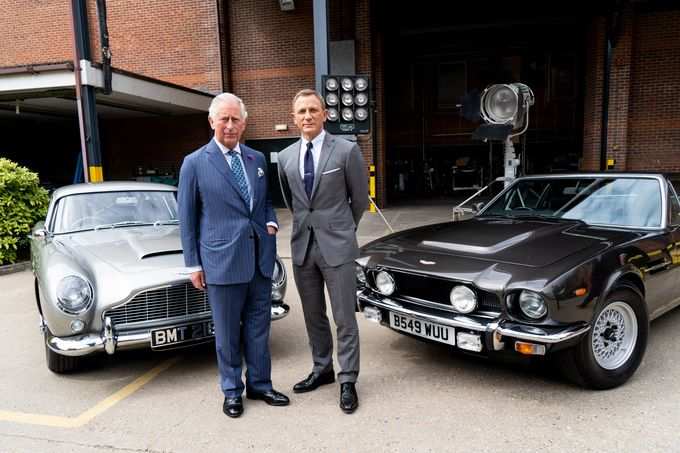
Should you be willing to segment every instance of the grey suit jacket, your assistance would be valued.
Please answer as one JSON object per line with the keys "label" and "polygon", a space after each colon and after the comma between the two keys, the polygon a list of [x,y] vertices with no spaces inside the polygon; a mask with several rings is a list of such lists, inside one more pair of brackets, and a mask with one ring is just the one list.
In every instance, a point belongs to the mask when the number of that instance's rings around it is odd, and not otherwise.
{"label": "grey suit jacket", "polygon": [[315,175],[311,201],[306,195],[299,167],[301,141],[299,140],[278,154],[278,170],[282,193],[289,209],[293,211],[293,226],[291,240],[292,257],[295,265],[303,265],[312,229],[324,259],[330,266],[337,266],[350,262],[359,256],[356,234],[356,228],[368,204],[368,179],[366,166],[358,145],[341,138],[326,133]]}

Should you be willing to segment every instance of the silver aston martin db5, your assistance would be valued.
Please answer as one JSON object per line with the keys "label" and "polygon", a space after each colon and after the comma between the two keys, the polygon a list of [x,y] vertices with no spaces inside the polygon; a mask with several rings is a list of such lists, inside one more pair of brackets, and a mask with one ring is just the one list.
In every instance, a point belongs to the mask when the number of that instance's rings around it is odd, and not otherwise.
{"label": "silver aston martin db5", "polygon": [[[35,277],[35,293],[45,345],[47,366],[52,372],[63,373],[78,369],[83,356],[102,351],[112,354],[119,350],[137,348],[165,349],[208,341],[214,336],[207,292],[195,289],[190,282],[188,270],[184,267],[177,214],[176,188],[168,185],[140,182],[107,182],[96,184],[78,184],[57,189],[52,195],[45,220],[34,227],[31,237],[32,266]],[[286,270],[277,256],[272,284],[272,320],[286,316],[289,308],[283,301],[286,289]]]}

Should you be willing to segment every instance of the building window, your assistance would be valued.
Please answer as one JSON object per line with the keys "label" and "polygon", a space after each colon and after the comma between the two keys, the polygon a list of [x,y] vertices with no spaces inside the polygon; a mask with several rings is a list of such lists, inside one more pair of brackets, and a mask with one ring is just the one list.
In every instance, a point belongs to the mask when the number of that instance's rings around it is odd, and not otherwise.
{"label": "building window", "polygon": [[466,62],[451,62],[449,63],[442,63],[438,65],[437,102],[437,106],[439,110],[455,109],[457,104],[459,104],[462,96],[464,96],[467,90],[467,85]]}

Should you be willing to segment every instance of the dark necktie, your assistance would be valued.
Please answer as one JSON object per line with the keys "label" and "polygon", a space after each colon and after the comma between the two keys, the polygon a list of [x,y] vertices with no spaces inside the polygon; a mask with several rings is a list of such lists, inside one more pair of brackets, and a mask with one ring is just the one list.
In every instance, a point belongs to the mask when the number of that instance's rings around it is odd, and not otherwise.
{"label": "dark necktie", "polygon": [[245,173],[237,152],[233,150],[229,150],[228,154],[231,158],[231,169],[238,186],[240,192],[243,198],[249,206],[250,199],[248,188],[245,177]]}
{"label": "dark necktie", "polygon": [[308,142],[304,162],[304,181],[305,191],[309,199],[311,199],[314,182],[314,163],[312,150],[313,146],[312,142]]}

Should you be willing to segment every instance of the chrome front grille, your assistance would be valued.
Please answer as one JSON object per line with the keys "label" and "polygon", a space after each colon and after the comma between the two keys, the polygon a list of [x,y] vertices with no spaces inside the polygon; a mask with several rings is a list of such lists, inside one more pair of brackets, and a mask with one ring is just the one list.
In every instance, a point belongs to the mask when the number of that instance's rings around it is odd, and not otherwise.
{"label": "chrome front grille", "polygon": [[[408,298],[413,298],[432,303],[439,306],[443,309],[452,310],[450,299],[450,292],[455,285],[460,284],[454,281],[432,276],[428,276],[389,269],[384,269],[392,275],[395,281],[396,290],[393,296],[396,297],[402,296]],[[496,294],[472,287],[477,294],[478,300],[478,311],[501,312],[501,305],[499,299]],[[376,271],[368,272],[368,277],[370,285],[375,289],[375,275]]]}
{"label": "chrome front grille", "polygon": [[110,317],[116,327],[122,327],[127,324],[142,322],[159,321],[170,318],[211,313],[207,297],[207,291],[201,291],[193,287],[192,283],[185,283],[164,288],[148,290],[138,294],[124,305],[105,311],[103,317]]}

